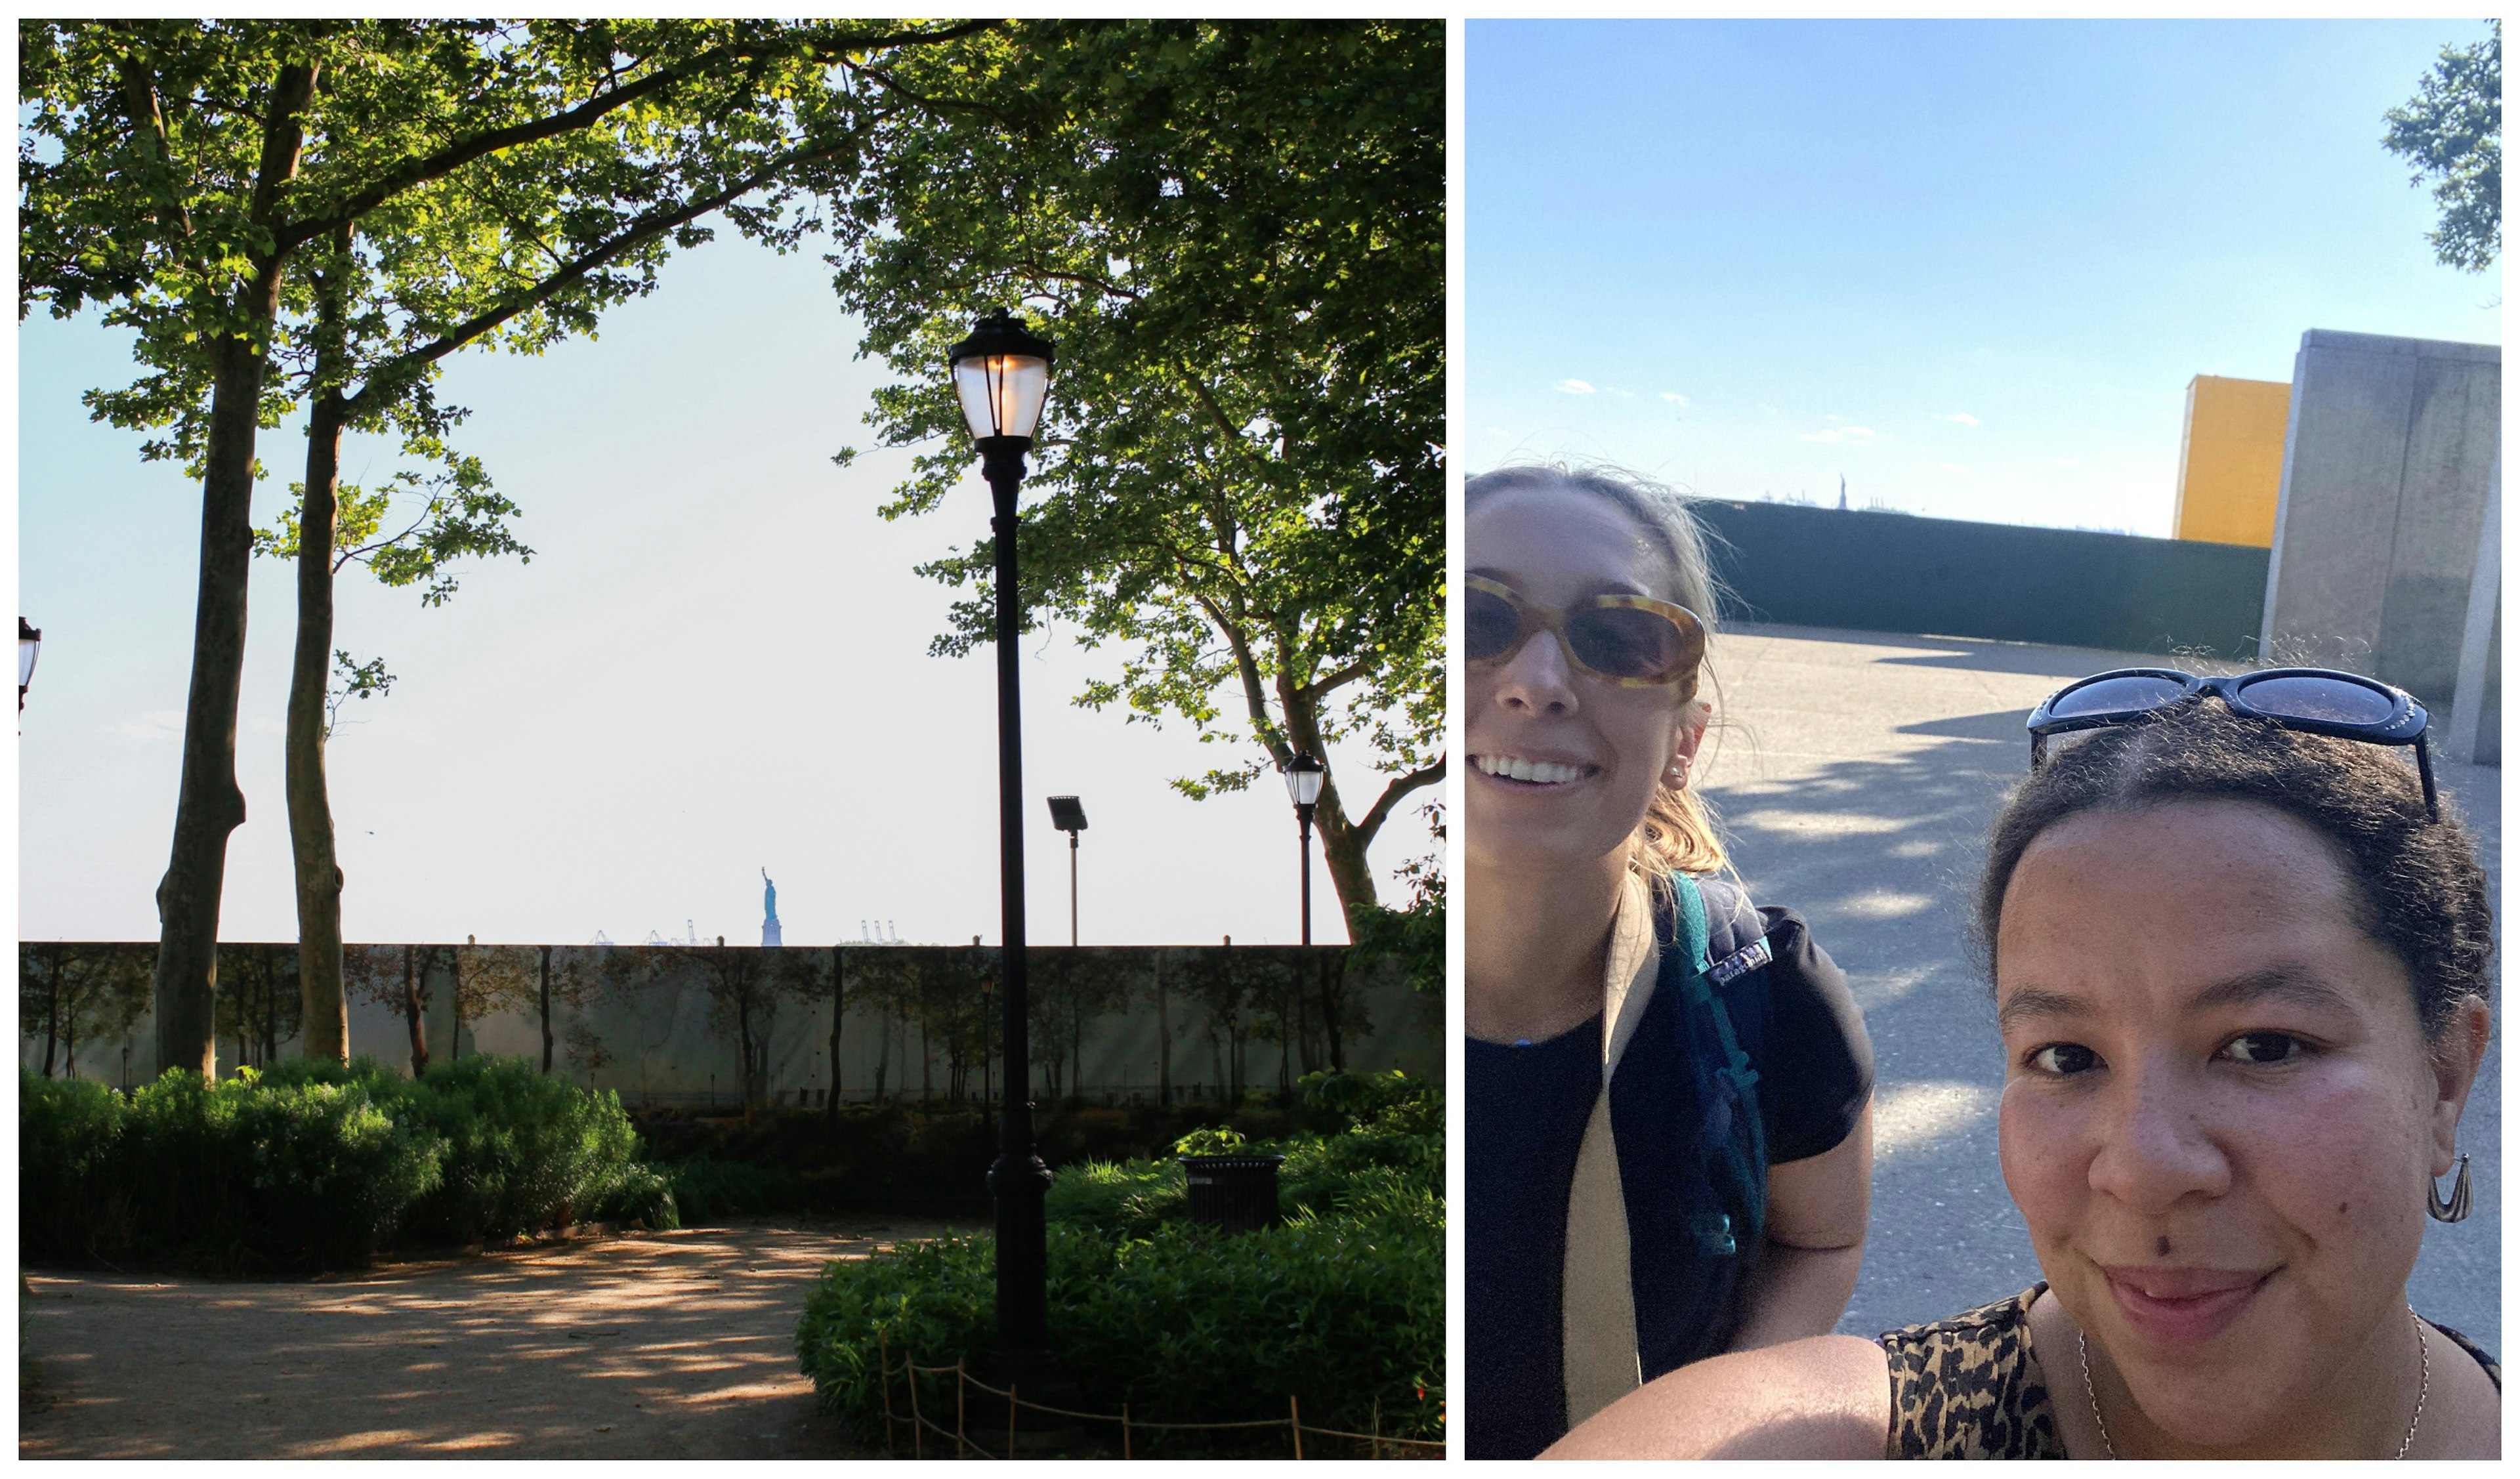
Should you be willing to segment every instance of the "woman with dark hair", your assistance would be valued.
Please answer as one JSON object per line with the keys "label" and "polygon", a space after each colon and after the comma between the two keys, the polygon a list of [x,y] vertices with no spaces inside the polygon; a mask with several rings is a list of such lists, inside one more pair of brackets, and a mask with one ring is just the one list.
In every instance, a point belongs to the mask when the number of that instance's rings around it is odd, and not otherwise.
{"label": "woman with dark hair", "polygon": [[1526,466],[1482,474],[1467,483],[1465,791],[1466,1447],[1470,1457],[1530,1457],[1606,1404],[1688,1361],[1828,1331],[1843,1311],[1861,1261],[1869,1175],[1870,1051],[1844,979],[1790,910],[1754,908],[1726,871],[1724,848],[1690,775],[1712,710],[1700,690],[1713,587],[1697,523],[1676,492],[1618,472]]}
{"label": "woman with dark hair", "polygon": [[[2007,1060],[2000,1132],[2002,1168],[2047,1277],[2016,1297],[1871,1341],[1831,1335],[1707,1361],[1643,1388],[1557,1444],[1551,1457],[2491,1457],[2499,1456],[2499,1367],[2463,1337],[2413,1313],[2405,1294],[2426,1221],[2464,1218],[2472,1191],[2456,1130],[2488,1040],[2492,916],[2484,874],[2457,817],[2436,801],[2413,700],[2367,679],[2296,668],[2207,681],[2151,669],[2099,675],[2064,689],[2033,715],[2034,770],[1997,821],[1973,920]],[[2050,736],[2097,731],[2046,758]],[[2382,746],[2415,745],[2413,768]]]}

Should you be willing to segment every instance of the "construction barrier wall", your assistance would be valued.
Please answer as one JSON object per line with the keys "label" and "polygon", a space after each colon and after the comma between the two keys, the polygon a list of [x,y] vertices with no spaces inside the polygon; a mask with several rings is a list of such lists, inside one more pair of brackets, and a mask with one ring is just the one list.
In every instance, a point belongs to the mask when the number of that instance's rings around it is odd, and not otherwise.
{"label": "construction barrier wall", "polygon": [[[350,1050],[410,1072],[417,1037],[432,1062],[486,1053],[544,1060],[547,1037],[552,1070],[633,1102],[739,1104],[747,1044],[757,1094],[774,1101],[815,1103],[835,1087],[843,1100],[984,1098],[993,1091],[1001,1030],[996,948],[889,946],[788,947],[348,945]],[[1035,1098],[1212,1100],[1284,1087],[1314,1068],[1400,1069],[1440,1083],[1443,1067],[1441,996],[1412,990],[1397,961],[1352,962],[1348,947],[1036,947],[1026,953]],[[156,1067],[149,986],[155,943],[21,944],[21,1064],[118,1085],[147,1081]],[[220,946],[220,1071],[296,1055],[298,982],[293,943]]]}
{"label": "construction barrier wall", "polygon": [[1714,536],[1715,572],[1728,591],[1722,611],[1731,619],[1924,635],[1995,639],[2127,651],[2198,652],[2228,658],[2254,658],[2265,603],[2268,551],[2242,546],[1784,505],[1707,501],[1692,506]]}

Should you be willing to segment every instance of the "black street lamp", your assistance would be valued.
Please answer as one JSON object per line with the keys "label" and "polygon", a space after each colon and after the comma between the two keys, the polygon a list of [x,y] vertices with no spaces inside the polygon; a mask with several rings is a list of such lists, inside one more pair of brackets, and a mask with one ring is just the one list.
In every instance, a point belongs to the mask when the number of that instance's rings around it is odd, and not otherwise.
{"label": "black street lamp", "polygon": [[1305,751],[1294,751],[1283,768],[1288,793],[1295,807],[1299,824],[1299,873],[1301,880],[1301,944],[1311,945],[1312,912],[1310,902],[1310,836],[1314,813],[1325,779],[1325,769],[1321,762]]}
{"label": "black street lamp", "polygon": [[22,713],[36,662],[41,641],[41,631],[29,625],[22,614],[20,645],[20,709]]}
{"label": "black street lamp", "polygon": [[1079,798],[1072,795],[1048,797],[1054,828],[1065,831],[1070,839],[1071,861],[1071,949],[1078,945],[1078,886],[1077,864],[1078,835],[1088,825]]}
{"label": "black street lamp", "polygon": [[1030,1101],[1019,691],[1018,493],[1047,388],[1055,349],[1000,307],[978,321],[969,336],[948,350],[952,378],[993,494],[995,639],[998,673],[1002,920],[1002,1078],[999,1154],[987,1176],[996,1210],[995,1263],[998,1329],[994,1374],[1019,1393],[1054,1402],[1071,1385],[1055,1369],[1047,1335],[1045,1197],[1052,1176],[1037,1152]]}

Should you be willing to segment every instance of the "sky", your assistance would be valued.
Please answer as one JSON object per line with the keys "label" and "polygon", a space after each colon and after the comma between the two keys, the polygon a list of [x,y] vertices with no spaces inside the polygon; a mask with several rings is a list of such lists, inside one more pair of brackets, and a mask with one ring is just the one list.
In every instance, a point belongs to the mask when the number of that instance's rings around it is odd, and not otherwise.
{"label": "sky", "polygon": [[2313,328],[2498,344],[2500,269],[2468,275],[2433,261],[2434,201],[2380,145],[2386,111],[2410,99],[2444,45],[2485,38],[2481,21],[2412,22],[1469,22],[1466,33],[1466,423],[1452,437],[1469,472],[1533,458],[1612,461],[1713,497],[1836,500],[1940,516],[2170,535],[2186,386],[2197,374],[2286,381],[2302,333]]}
{"label": "sky", "polygon": [[[514,527],[534,558],[470,563],[454,601],[434,610],[351,569],[339,578],[336,646],[387,664],[392,693],[348,705],[327,752],[352,942],[573,943],[689,937],[758,943],[766,867],[789,945],[861,939],[880,919],[905,944],[999,939],[994,650],[954,660],[926,655],[950,596],[912,567],[985,534],[990,497],[976,474],[941,513],[887,524],[876,515],[911,454],[878,449],[862,419],[888,371],[864,360],[818,255],[777,256],[728,234],[668,263],[655,294],[608,313],[599,336],[535,358],[468,352],[453,359],[440,398],[473,411],[455,438],[525,512]],[[201,491],[172,465],[140,461],[141,436],[89,422],[80,392],[133,380],[127,339],[89,317],[55,322],[40,311],[19,326],[19,607],[45,635],[20,739],[20,939],[156,939],[155,890],[170,850],[196,583]],[[1272,774],[1245,792],[1193,803],[1163,784],[1229,759],[1182,727],[1156,730],[1066,701],[1117,654],[1083,653],[1056,630],[1027,640],[1023,668],[1030,939],[1068,939],[1068,849],[1041,798],[1070,792],[1082,798],[1079,924],[1084,944],[1293,943],[1299,931],[1297,838],[1292,807]],[[281,751],[294,607],[292,566],[255,561],[238,747],[248,821],[230,837],[221,925],[226,940],[295,938]],[[302,422],[263,434],[256,523],[267,526],[303,461]],[[1433,846],[1413,805],[1385,829],[1372,859],[1386,874]],[[342,457],[345,481],[382,479],[391,447],[353,437]],[[1346,938],[1316,838],[1315,938]],[[1369,757],[1334,746],[1330,760],[1356,809]],[[862,453],[845,471],[829,461],[844,445]]]}

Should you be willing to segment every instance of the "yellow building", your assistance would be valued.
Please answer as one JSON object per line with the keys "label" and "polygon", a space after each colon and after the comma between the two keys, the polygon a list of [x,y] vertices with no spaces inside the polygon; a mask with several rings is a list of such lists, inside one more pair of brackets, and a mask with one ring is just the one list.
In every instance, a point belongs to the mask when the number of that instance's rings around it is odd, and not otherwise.
{"label": "yellow building", "polygon": [[2199,375],[2189,381],[2174,522],[2175,538],[2272,548],[2291,388],[2290,384]]}

